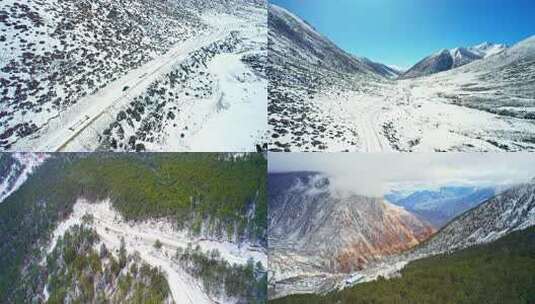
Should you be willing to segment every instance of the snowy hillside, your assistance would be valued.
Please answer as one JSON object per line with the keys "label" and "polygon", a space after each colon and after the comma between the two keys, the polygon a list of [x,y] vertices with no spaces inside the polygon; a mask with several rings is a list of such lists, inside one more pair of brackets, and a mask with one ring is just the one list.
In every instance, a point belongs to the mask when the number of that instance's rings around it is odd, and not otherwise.
{"label": "snowy hillside", "polygon": [[380,260],[384,257],[398,253],[417,245],[434,233],[434,229],[428,224],[406,210],[379,199],[371,198],[340,190],[334,181],[320,173],[287,173],[269,175],[269,213],[268,220],[270,276],[270,297],[278,297],[293,293],[306,293],[332,288],[338,279],[356,271],[366,269],[369,264]]}
{"label": "snowy hillside", "polygon": [[4,150],[88,151],[101,150],[126,151],[174,151],[195,150],[254,151],[261,147],[266,127],[260,118],[265,116],[265,106],[267,82],[264,72],[266,57],[266,2],[250,0],[235,0],[220,2],[200,0],[147,2],[138,0],[95,1],[91,2],[8,0],[0,5],[1,52],[0,65],[1,96],[4,104],[0,118],[0,147]]}
{"label": "snowy hillside", "polygon": [[[393,151],[433,152],[440,151],[535,151],[534,100],[533,87],[535,48],[534,37],[527,39],[502,51],[502,47],[484,44],[468,49],[469,53],[485,57],[451,70],[419,78],[394,80],[389,79],[361,61],[339,49],[314,30],[311,26],[285,10],[274,6],[269,6],[269,45],[270,53],[267,70],[269,79],[268,110],[270,137],[269,150],[274,151],[360,151],[364,152]],[[452,57],[448,49],[443,56]]]}
{"label": "snowy hillside", "polygon": [[[358,72],[365,73],[370,71],[369,67],[358,59],[350,54],[346,53],[325,37],[320,34],[311,26],[307,23],[283,8],[273,5],[269,5],[269,26],[271,31],[269,35],[270,55],[270,60],[276,61],[290,58],[294,61],[303,61],[309,64],[318,66],[322,68],[349,73]],[[286,45],[289,48],[281,48]]]}
{"label": "snowy hillside", "polygon": [[42,164],[48,156],[44,154],[14,153],[13,154],[1,153],[0,156],[0,203],[19,188],[33,172],[35,168]]}
{"label": "snowy hillside", "polygon": [[508,48],[508,46],[504,44],[498,44],[486,42],[477,45],[469,48],[468,50],[473,53],[480,55],[483,58],[485,58],[502,52]]}

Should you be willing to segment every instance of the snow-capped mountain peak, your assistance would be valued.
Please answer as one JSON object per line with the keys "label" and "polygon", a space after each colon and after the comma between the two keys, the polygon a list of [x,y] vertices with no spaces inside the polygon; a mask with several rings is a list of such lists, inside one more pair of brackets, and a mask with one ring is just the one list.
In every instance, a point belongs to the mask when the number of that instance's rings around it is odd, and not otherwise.
{"label": "snow-capped mountain peak", "polygon": [[387,66],[391,69],[397,72],[399,76],[400,75],[403,74],[407,69],[408,68],[392,64],[386,64],[386,66]]}
{"label": "snow-capped mountain peak", "polygon": [[402,75],[403,78],[411,78],[429,75],[453,69],[490,56],[501,53],[509,47],[503,44],[496,44],[485,42],[475,46],[469,47],[459,47],[451,49],[443,49],[425,58],[419,62]]}
{"label": "snow-capped mountain peak", "polygon": [[480,55],[484,58],[488,57],[495,54],[499,53],[507,49],[507,45],[503,44],[497,44],[486,42],[485,42],[478,45],[471,47],[470,50],[471,51]]}

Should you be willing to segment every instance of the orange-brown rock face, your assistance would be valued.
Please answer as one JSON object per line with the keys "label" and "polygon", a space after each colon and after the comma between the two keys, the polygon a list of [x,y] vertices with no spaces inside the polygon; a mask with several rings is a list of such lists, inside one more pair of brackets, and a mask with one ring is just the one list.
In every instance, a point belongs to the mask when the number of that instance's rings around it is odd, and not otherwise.
{"label": "orange-brown rock face", "polygon": [[383,211],[377,218],[368,218],[368,224],[372,229],[370,234],[365,238],[360,236],[353,242],[349,241],[345,248],[341,248],[335,258],[337,269],[331,269],[331,271],[344,272],[351,272],[363,269],[371,261],[379,259],[384,256],[396,254],[407,250],[417,245],[430,237],[435,233],[435,229],[431,225],[424,222],[419,219],[414,215],[403,209],[380,200],[375,201]]}

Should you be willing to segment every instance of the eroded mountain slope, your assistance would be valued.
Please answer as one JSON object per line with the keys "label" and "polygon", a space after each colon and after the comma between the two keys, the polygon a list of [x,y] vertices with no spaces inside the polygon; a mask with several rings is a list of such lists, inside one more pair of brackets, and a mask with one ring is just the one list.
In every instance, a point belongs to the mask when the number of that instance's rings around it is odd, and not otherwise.
{"label": "eroded mountain slope", "polygon": [[[410,278],[396,279],[406,273],[412,276],[415,265],[425,264],[431,261],[439,261],[452,256],[465,256],[463,252],[472,251],[480,251],[481,246],[497,241],[514,233],[521,234],[535,226],[535,193],[534,182],[516,185],[487,200],[476,207],[467,211],[453,220],[431,237],[411,249],[372,261],[364,268],[349,275],[331,275],[315,272],[306,267],[310,261],[305,258],[296,259],[296,264],[307,271],[302,272],[294,271],[291,279],[278,281],[270,279],[270,284],[280,284],[275,287],[270,285],[270,298],[274,299],[292,294],[310,293],[323,294],[327,293],[336,298],[341,295],[348,295],[358,290],[363,291],[370,287],[385,284],[394,284],[400,280],[404,282]],[[304,299],[327,300],[323,296],[297,296],[286,299]],[[464,267],[468,261],[458,260],[459,267]],[[494,265],[503,270],[502,263],[508,259],[504,258],[500,264]],[[384,277],[393,281],[385,281]],[[438,276],[442,279],[450,279]],[[361,283],[374,282],[370,284]]]}
{"label": "eroded mountain slope", "polygon": [[384,257],[402,252],[417,245],[434,233],[433,227],[402,208],[393,205],[381,199],[371,198],[340,190],[328,177],[318,173],[269,174],[269,258],[271,275],[270,279],[271,295],[278,296],[289,293],[310,291],[330,282],[306,282],[314,279],[359,271],[366,268],[368,264],[380,260]]}

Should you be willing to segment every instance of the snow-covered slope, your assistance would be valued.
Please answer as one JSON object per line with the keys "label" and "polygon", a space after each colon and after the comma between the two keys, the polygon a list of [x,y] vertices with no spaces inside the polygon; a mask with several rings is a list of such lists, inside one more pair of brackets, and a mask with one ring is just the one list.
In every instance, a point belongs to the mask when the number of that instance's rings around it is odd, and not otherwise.
{"label": "snow-covered slope", "polygon": [[19,188],[33,172],[35,168],[41,165],[45,161],[48,156],[46,154],[22,153],[14,153],[10,154],[6,153],[0,153],[0,203]]}
{"label": "snow-covered slope", "polygon": [[[335,181],[319,173],[269,174],[269,214],[268,218],[270,270],[273,274],[270,280],[272,295],[277,296],[288,293],[310,291],[311,286],[306,286],[306,282],[319,275],[339,275],[365,269],[369,263],[380,260],[385,256],[396,254],[415,246],[435,232],[432,227],[404,209],[391,204],[381,199],[366,197],[338,189]],[[317,289],[322,285],[311,284]]]}
{"label": "snow-covered slope", "polygon": [[[272,60],[290,59],[293,61],[304,61],[309,64],[313,65],[317,65],[321,68],[330,69],[337,71],[349,73],[370,73],[370,68],[365,61],[363,62],[356,57],[349,54],[338,47],[328,39],[320,34],[310,25],[285,9],[275,5],[269,5],[269,19],[268,19],[270,31],[269,35],[270,43],[270,56],[273,56]],[[286,45],[288,48],[281,47]]]}
{"label": "snow-covered slope", "polygon": [[[0,5],[0,54],[0,96],[4,104],[0,117],[0,146],[1,150],[88,151],[101,150],[130,151],[134,150],[171,151],[196,150],[254,151],[262,143],[266,125],[259,117],[264,113],[267,82],[264,72],[266,54],[266,2],[251,0],[210,1],[202,0],[166,1],[115,0],[111,1],[8,1]],[[228,121],[246,121],[246,127],[239,128]]]}
{"label": "snow-covered slope", "polygon": [[313,99],[319,93],[327,90],[342,94],[349,89],[372,94],[378,90],[377,86],[393,76],[393,70],[383,65],[349,54],[342,50],[307,23],[288,11],[275,5],[268,5],[268,24],[269,28],[268,41],[269,54],[267,70],[269,79],[268,96],[268,117],[270,126],[271,144],[270,149],[274,151],[286,151],[298,148],[300,150],[325,150],[331,145],[342,147],[356,145],[355,128],[351,124],[322,109]]}
{"label": "snow-covered slope", "polygon": [[508,46],[504,44],[498,44],[486,42],[477,45],[469,48],[468,50],[472,52],[479,55],[483,58],[485,58],[502,52],[508,48]]}
{"label": "snow-covered slope", "polygon": [[488,70],[494,67],[498,69],[498,68],[515,63],[515,62],[519,63],[532,60],[535,56],[535,35],[527,38],[508,48],[504,51],[488,57],[484,60],[481,60],[474,63],[459,70],[459,72],[465,71],[478,70]]}
{"label": "snow-covered slope", "polygon": [[272,60],[280,63],[285,60],[298,61],[302,61],[318,68],[331,70],[339,72],[350,73],[378,74],[384,77],[391,78],[398,76],[398,71],[380,63],[375,62],[363,57],[358,57],[348,53],[341,49],[328,39],[316,31],[312,26],[284,8],[274,5],[269,5],[269,26],[270,56]]}
{"label": "snow-covered slope", "polygon": [[403,78],[411,78],[424,76],[450,70],[470,63],[502,52],[507,49],[507,46],[502,44],[494,44],[486,42],[469,48],[461,47],[449,50],[445,49],[425,58],[416,64],[400,76]]}

